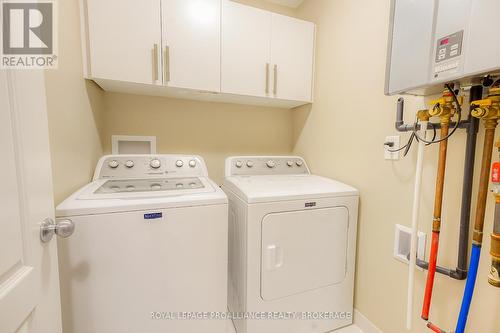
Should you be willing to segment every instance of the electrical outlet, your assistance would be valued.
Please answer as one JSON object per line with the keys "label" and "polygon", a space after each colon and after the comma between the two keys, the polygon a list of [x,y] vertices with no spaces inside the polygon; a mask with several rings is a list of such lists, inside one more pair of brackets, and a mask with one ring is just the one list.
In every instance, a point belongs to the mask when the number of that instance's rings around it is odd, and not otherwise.
{"label": "electrical outlet", "polygon": [[400,136],[387,136],[385,139],[385,143],[392,143],[392,147],[386,144],[384,146],[384,156],[385,160],[399,160],[400,156],[400,151],[393,151],[400,149]]}
{"label": "electrical outlet", "polygon": [[[394,250],[393,254],[394,258],[404,263],[409,264],[409,256],[411,244],[411,228],[402,225],[396,224],[395,229],[395,235]],[[418,232],[417,251],[417,259],[425,260],[426,234],[420,231]]]}

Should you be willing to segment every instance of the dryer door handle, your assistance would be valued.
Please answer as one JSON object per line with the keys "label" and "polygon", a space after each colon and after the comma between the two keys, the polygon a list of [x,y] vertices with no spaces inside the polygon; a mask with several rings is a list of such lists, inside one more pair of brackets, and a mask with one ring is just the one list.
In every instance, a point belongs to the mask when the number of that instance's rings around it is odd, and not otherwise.
{"label": "dryer door handle", "polygon": [[267,270],[272,271],[278,269],[282,267],[284,263],[284,256],[283,249],[275,244],[271,244],[267,246],[266,251],[266,256]]}

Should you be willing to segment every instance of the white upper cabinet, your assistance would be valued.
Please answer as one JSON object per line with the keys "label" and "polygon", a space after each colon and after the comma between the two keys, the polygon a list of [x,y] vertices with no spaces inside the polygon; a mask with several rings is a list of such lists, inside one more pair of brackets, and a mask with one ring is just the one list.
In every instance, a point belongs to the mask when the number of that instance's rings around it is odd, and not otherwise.
{"label": "white upper cabinet", "polygon": [[271,63],[273,66],[273,93],[276,98],[288,100],[305,101],[312,101],[313,74],[314,58],[315,30],[315,24],[281,15],[273,14],[272,17],[271,50]]}
{"label": "white upper cabinet", "polygon": [[226,93],[264,97],[271,96],[270,40],[272,16],[270,12],[224,0],[223,11],[222,38],[222,92]]}
{"label": "white upper cabinet", "polygon": [[88,35],[90,60],[90,69],[93,77],[97,78],[145,84],[161,84],[160,58],[161,36],[160,0],[143,0],[139,3],[135,0],[86,0],[88,11]]}
{"label": "white upper cabinet", "polygon": [[227,0],[81,0],[86,11],[82,13],[84,39],[87,48],[84,53],[86,77],[95,80],[104,90],[129,93],[247,104],[263,105],[290,108],[312,102],[313,71],[315,40],[315,25],[311,23]]}
{"label": "white upper cabinet", "polygon": [[225,0],[223,7],[222,46],[222,77],[221,92],[226,93],[274,98],[284,100],[308,102],[312,102],[313,67],[314,59],[315,25],[312,23],[273,13]]}
{"label": "white upper cabinet", "polygon": [[162,0],[162,11],[163,23],[162,27],[163,47],[162,53],[163,65],[163,76],[164,84],[173,87],[218,92],[220,91],[220,64],[221,0]]}

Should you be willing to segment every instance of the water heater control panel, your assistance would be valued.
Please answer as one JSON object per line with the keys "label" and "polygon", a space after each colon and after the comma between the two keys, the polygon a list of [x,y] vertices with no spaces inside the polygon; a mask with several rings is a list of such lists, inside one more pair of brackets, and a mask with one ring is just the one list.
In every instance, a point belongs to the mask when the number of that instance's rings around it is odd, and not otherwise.
{"label": "water heater control panel", "polygon": [[438,39],[435,50],[434,67],[433,66],[434,79],[439,79],[446,75],[451,75],[457,73],[461,66],[462,62],[462,50],[464,31],[462,30]]}

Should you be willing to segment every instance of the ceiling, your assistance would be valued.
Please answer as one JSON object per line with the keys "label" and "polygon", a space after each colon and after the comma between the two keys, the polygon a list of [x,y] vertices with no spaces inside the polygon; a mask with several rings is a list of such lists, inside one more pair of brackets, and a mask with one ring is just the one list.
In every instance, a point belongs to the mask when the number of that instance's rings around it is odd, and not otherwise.
{"label": "ceiling", "polygon": [[296,8],[305,0],[266,0],[266,1],[277,4],[289,7]]}

